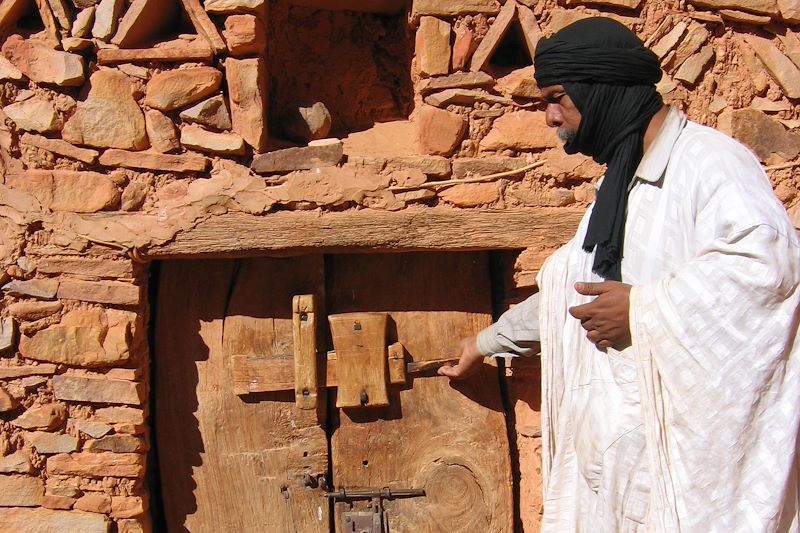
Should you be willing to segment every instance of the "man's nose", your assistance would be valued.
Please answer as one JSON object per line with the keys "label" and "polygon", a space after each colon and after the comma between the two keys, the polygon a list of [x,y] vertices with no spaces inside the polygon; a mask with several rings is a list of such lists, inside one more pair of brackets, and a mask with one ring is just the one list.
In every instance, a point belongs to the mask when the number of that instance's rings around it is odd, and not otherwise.
{"label": "man's nose", "polygon": [[552,103],[547,105],[545,112],[546,124],[550,127],[560,127],[563,122],[563,118],[556,104]]}

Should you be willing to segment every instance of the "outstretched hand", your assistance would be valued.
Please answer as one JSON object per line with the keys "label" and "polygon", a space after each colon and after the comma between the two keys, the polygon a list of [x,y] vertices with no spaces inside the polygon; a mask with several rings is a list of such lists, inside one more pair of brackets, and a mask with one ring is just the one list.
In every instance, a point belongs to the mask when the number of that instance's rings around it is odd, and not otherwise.
{"label": "outstretched hand", "polygon": [[621,349],[629,345],[631,340],[629,320],[630,295],[631,285],[616,281],[605,281],[596,283],[580,282],[575,284],[575,289],[579,294],[598,297],[589,303],[569,308],[570,315],[581,321],[581,325],[587,332],[587,338],[600,349],[612,348]]}
{"label": "outstretched hand", "polygon": [[476,372],[479,368],[483,361],[484,357],[478,350],[476,337],[470,337],[460,340],[460,355],[459,362],[454,366],[447,364],[440,367],[437,372],[440,375],[446,376],[453,380],[461,380],[465,379]]}

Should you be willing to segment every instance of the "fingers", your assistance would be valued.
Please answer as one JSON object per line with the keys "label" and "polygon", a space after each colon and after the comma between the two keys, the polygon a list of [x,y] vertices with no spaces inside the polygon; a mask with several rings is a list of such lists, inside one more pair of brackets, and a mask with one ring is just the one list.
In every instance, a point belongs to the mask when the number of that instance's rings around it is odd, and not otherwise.
{"label": "fingers", "polygon": [[582,295],[593,296],[600,295],[612,289],[617,282],[613,281],[605,281],[601,282],[576,282],[574,286],[576,291]]}
{"label": "fingers", "polygon": [[459,365],[453,366],[449,364],[445,364],[437,370],[438,375],[449,377],[451,379],[462,379],[462,369],[459,368]]}
{"label": "fingers", "polygon": [[588,330],[586,336],[592,343],[597,344],[602,341],[604,340],[604,339],[601,333],[596,330]]}
{"label": "fingers", "polygon": [[453,380],[462,380],[467,378],[477,370],[478,365],[468,366],[462,363],[459,363],[454,366],[447,364],[440,367],[436,372],[440,375],[445,376]]}
{"label": "fingers", "polygon": [[621,282],[608,280],[600,282],[575,282],[575,289],[579,294],[587,296],[597,296],[591,302],[569,308],[570,315],[579,320],[588,340],[600,349],[612,348],[630,336],[628,322],[630,285]]}
{"label": "fingers", "polygon": [[587,332],[587,339],[595,345],[601,351],[614,346],[614,342],[604,337],[604,335],[596,330],[592,330]]}
{"label": "fingers", "polygon": [[458,364],[454,365],[446,364],[440,367],[437,371],[438,375],[446,376],[452,380],[458,380],[465,379],[477,371],[483,361],[483,356],[480,352],[477,346],[477,342],[475,337],[468,337],[460,341],[460,358]]}
{"label": "fingers", "polygon": [[[575,289],[579,294],[587,296],[600,296],[612,289],[615,282],[604,281],[595,283],[585,282],[576,282]],[[597,310],[597,305],[600,299],[598,298],[585,304],[574,306],[568,309],[569,313],[574,317],[580,320],[584,320],[592,317]]]}
{"label": "fingers", "polygon": [[603,334],[607,334],[611,333],[607,323],[603,319],[599,318],[592,318],[590,319],[582,320],[581,323],[582,328],[588,332],[593,330]]}
{"label": "fingers", "polygon": [[579,320],[585,320],[591,317],[590,311],[592,303],[590,303],[572,307],[568,308],[568,312],[575,318]]}

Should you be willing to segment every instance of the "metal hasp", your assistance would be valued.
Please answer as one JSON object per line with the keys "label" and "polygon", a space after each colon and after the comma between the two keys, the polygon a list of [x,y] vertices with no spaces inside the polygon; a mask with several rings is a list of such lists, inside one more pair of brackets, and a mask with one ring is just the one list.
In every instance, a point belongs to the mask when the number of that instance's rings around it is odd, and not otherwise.
{"label": "metal hasp", "polygon": [[[350,510],[343,512],[341,518],[341,531],[348,533],[389,533],[388,517],[383,509],[383,500],[389,500],[397,498],[404,498],[425,496],[425,489],[395,489],[384,488],[376,490],[347,491],[343,488],[335,492],[329,492],[324,495],[336,501],[345,502],[350,506]],[[371,500],[367,511],[352,511],[352,502],[356,500],[366,500]]]}
{"label": "metal hasp", "polygon": [[342,514],[341,525],[341,531],[347,533],[388,533],[388,524],[385,513],[380,508],[376,510],[374,508],[375,503],[373,503],[373,510],[364,512],[347,511]]}

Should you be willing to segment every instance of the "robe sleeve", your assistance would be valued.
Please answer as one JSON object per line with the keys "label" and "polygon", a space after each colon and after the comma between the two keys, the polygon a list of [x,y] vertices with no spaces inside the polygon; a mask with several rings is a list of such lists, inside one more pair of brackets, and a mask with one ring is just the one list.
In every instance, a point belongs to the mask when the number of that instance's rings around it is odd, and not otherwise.
{"label": "robe sleeve", "polygon": [[477,343],[480,353],[485,356],[494,356],[509,357],[533,355],[538,349],[540,338],[538,314],[539,306],[539,294],[536,293],[508,310],[493,324],[480,332],[477,337]]}

